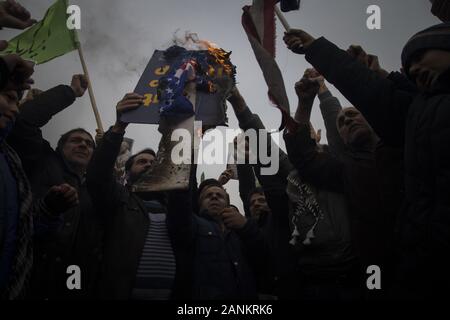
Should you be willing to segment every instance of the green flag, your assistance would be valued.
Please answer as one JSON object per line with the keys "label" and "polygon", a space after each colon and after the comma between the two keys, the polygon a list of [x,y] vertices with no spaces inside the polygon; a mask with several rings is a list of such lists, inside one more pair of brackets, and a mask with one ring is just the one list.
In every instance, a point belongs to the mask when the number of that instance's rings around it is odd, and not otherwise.
{"label": "green flag", "polygon": [[47,11],[43,19],[19,35],[9,41],[9,45],[1,54],[10,54],[14,53],[20,55],[22,58],[35,61],[37,64],[41,64],[72,51],[77,49],[78,45],[77,35],[75,30],[69,30],[66,25],[68,17],[67,10],[67,0],[57,0]]}

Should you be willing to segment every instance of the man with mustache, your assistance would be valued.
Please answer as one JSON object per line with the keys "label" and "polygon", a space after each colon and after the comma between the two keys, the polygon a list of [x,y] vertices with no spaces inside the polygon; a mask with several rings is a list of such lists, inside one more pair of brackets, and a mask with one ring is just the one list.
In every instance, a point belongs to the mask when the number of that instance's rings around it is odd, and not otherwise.
{"label": "man with mustache", "polygon": [[448,202],[449,187],[450,155],[446,146],[450,144],[450,107],[449,85],[450,73],[450,23],[442,23],[426,29],[414,35],[403,48],[402,57],[403,70],[410,81],[416,85],[417,91],[407,90],[397,86],[395,82],[381,77],[324,38],[316,39],[302,30],[293,30],[285,35],[285,42],[292,51],[301,54],[305,53],[307,60],[351,102],[360,110],[385,144],[403,149],[405,153],[405,201],[397,224],[399,244],[396,278],[398,296],[414,298],[440,298],[448,296],[449,281],[446,273],[450,265],[450,258],[447,253],[450,247],[450,206]]}
{"label": "man with mustache", "polygon": [[263,243],[260,239],[258,229],[247,224],[247,220],[230,201],[229,195],[220,182],[214,179],[204,180],[200,185],[196,194],[199,210],[198,214],[193,213],[192,198],[192,193],[195,188],[194,176],[196,170],[192,168],[191,177],[191,183],[189,191],[170,192],[169,197],[169,212],[176,215],[177,224],[184,227],[179,230],[182,241],[179,246],[179,250],[187,257],[187,273],[183,276],[188,279],[186,287],[188,296],[195,300],[249,300],[257,298],[255,275],[256,264],[261,260],[259,254]]}
{"label": "man with mustache", "polygon": [[[49,122],[53,116],[73,104],[76,98],[82,97],[87,88],[87,78],[83,75],[74,75],[70,85],[60,85],[43,92],[20,105],[20,113],[13,129],[8,138],[8,143],[16,150],[20,157],[25,171],[30,180],[33,193],[37,199],[45,197],[49,187],[54,185],[67,184],[76,190],[80,202],[76,206],[61,208],[48,208],[48,210],[60,215],[61,222],[56,231],[42,234],[36,237],[35,246],[33,277],[31,283],[31,297],[38,299],[68,299],[89,296],[92,292],[96,269],[99,263],[100,251],[101,232],[98,228],[101,224],[96,221],[91,201],[86,188],[85,175],[87,167],[95,147],[95,143],[90,133],[81,128],[71,130],[62,135],[54,150],[42,135],[41,128]],[[68,290],[66,283],[68,275],[66,271],[69,265],[78,265],[81,269],[81,290]]]}
{"label": "man with mustache", "polygon": [[[364,289],[364,275],[367,267],[374,264],[380,266],[383,271],[383,282],[385,286],[392,283],[392,241],[394,226],[395,212],[401,199],[400,195],[392,199],[388,197],[392,190],[385,190],[384,186],[391,173],[386,164],[394,165],[402,162],[401,158],[395,151],[383,145],[359,111],[353,107],[344,108],[337,112],[335,128],[327,127],[327,131],[336,131],[343,147],[335,148],[318,148],[315,140],[310,134],[310,127],[309,118],[313,104],[313,99],[303,99],[302,106],[307,117],[299,117],[299,131],[284,134],[289,158],[296,168],[301,179],[316,189],[329,191],[344,195],[349,208],[347,214],[350,225],[350,237],[352,246],[359,261],[360,269],[353,269],[350,276],[360,280],[352,285],[358,284],[359,289]],[[315,78],[309,78],[306,74],[302,83],[301,91],[307,92],[314,97],[319,91],[320,76]],[[392,188],[398,184],[391,181]],[[376,236],[383,233],[382,238]],[[306,95],[300,92],[300,97]],[[331,97],[331,93],[326,92]],[[338,145],[335,140],[334,145]]]}
{"label": "man with mustache", "polygon": [[[137,108],[142,105],[144,98],[136,93],[128,93],[116,106],[116,122],[104,135],[93,156],[87,172],[87,186],[95,207],[97,216],[102,219],[105,229],[103,255],[97,293],[99,298],[127,300],[166,300],[174,298],[186,297],[183,292],[185,288],[183,273],[189,269],[183,262],[187,260],[178,248],[186,241],[177,231],[185,226],[178,224],[179,219],[167,209],[168,204],[166,192],[133,193],[132,187],[144,173],[151,168],[156,159],[156,153],[150,149],[145,149],[129,158],[125,165],[125,170],[127,185],[122,185],[117,181],[114,168],[128,124],[121,121],[121,115]],[[183,208],[179,214],[185,212],[188,208]]]}
{"label": "man with mustache", "polygon": [[62,208],[69,208],[78,205],[77,191],[66,183],[50,186],[41,200],[32,202],[31,188],[19,158],[15,151],[7,144],[6,139],[13,129],[19,111],[18,106],[18,93],[31,83],[30,77],[33,72],[33,66],[17,56],[11,55],[0,59],[8,69],[1,73],[5,77],[6,81],[0,85],[0,220],[0,299],[16,299],[25,297],[31,272],[33,257],[33,252],[31,243],[33,234],[46,231],[43,227],[49,229],[58,222],[58,216]]}

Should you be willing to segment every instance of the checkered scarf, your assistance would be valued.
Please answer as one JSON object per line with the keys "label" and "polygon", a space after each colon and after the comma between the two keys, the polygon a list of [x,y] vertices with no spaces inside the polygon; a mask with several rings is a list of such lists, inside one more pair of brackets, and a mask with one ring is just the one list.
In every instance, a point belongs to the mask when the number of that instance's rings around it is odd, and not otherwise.
{"label": "checkered scarf", "polygon": [[[288,180],[287,191],[290,201],[294,203],[294,206],[291,218],[291,223],[293,226],[293,231],[291,237],[290,244],[294,246],[302,245],[306,246],[310,245],[315,237],[315,229],[320,220],[323,219],[323,213],[319,206],[315,195],[310,186],[304,183],[303,183],[296,170],[294,170],[289,175],[287,179]],[[307,217],[312,218],[314,222],[309,225],[306,223]],[[308,231],[302,236],[301,230],[306,226]]]}
{"label": "checkered scarf", "polygon": [[7,158],[13,176],[16,180],[18,189],[19,207],[19,216],[17,228],[17,236],[16,253],[13,259],[10,279],[5,292],[2,292],[2,299],[18,299],[23,298],[25,289],[27,286],[33,262],[32,234],[33,230],[32,209],[32,197],[31,188],[27,178],[23,170],[21,162],[19,158],[13,149],[4,142],[0,144],[0,148]]}

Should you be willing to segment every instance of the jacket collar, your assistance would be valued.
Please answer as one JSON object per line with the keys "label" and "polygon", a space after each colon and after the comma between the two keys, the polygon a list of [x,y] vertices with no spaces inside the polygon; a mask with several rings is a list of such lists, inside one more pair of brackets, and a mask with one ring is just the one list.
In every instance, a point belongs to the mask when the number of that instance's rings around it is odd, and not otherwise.
{"label": "jacket collar", "polygon": [[66,160],[62,154],[58,149],[56,152],[58,157],[64,168],[64,170],[76,178],[80,185],[81,185],[85,182],[86,174],[85,172],[82,177],[81,177],[71,169],[71,167]]}

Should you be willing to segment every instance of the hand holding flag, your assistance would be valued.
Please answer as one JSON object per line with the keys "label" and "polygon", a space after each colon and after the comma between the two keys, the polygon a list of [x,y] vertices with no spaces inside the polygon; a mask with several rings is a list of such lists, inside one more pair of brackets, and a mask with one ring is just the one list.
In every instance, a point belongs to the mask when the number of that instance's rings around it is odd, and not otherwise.
{"label": "hand holding flag", "polygon": [[83,96],[88,87],[88,80],[86,76],[81,74],[77,74],[72,77],[71,85],[70,85],[76,97],[80,97]]}
{"label": "hand holding flag", "polygon": [[288,48],[295,53],[300,54],[305,54],[305,49],[306,49],[316,40],[313,37],[304,31],[299,29],[291,29],[290,31],[285,33],[285,35],[283,39],[285,42]]}
{"label": "hand holding flag", "polygon": [[[16,54],[20,56],[24,59],[32,60],[39,64],[47,62],[74,50],[78,50],[83,69],[87,82],[87,87],[98,128],[103,133],[103,128],[93,92],[88,71],[75,29],[69,29],[66,22],[68,17],[67,10],[67,0],[57,0],[47,11],[43,19],[39,22],[14,38],[8,42],[8,47],[1,54]],[[29,19],[29,13],[12,0],[8,0],[7,4],[11,7],[10,11],[14,13],[17,17],[24,19]],[[2,10],[6,7],[0,6],[0,19]],[[6,43],[0,43],[1,48]],[[0,3],[6,6],[5,2]]]}
{"label": "hand holding flag", "polygon": [[[19,54],[22,58],[35,61],[38,65],[44,63],[78,48],[78,42],[75,30],[69,30],[66,25],[67,17],[67,0],[57,0],[47,11],[44,18],[36,24],[9,41],[7,49],[1,53],[6,54]],[[20,13],[20,10],[16,10],[17,14],[25,19],[27,13]],[[0,17],[4,8],[0,7]],[[11,17],[5,19],[11,22]],[[31,25],[29,19],[27,23]]]}
{"label": "hand holding flag", "polygon": [[[280,0],[253,0],[253,5],[243,7],[244,13],[242,17],[242,23],[258,62],[262,71],[269,90],[268,94],[270,99],[282,113],[282,123],[279,130],[281,130],[286,126],[289,128],[295,128],[295,122],[290,115],[289,109],[290,109],[283,78],[280,70],[275,60],[275,6]],[[291,10],[298,9],[300,1],[294,0],[281,0],[281,5],[287,11]],[[288,2],[291,6],[286,5]]]}
{"label": "hand holding flag", "polygon": [[25,29],[36,23],[36,20],[32,19],[30,13],[22,6],[13,0],[8,0],[0,2],[0,28],[3,27],[18,29]]}

